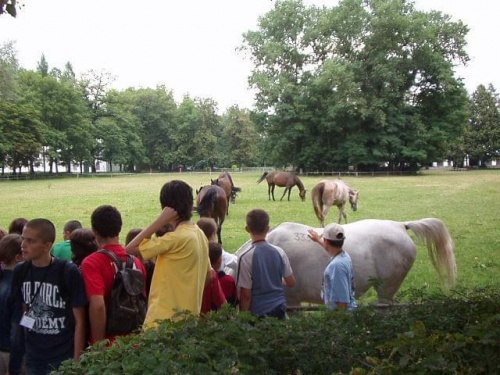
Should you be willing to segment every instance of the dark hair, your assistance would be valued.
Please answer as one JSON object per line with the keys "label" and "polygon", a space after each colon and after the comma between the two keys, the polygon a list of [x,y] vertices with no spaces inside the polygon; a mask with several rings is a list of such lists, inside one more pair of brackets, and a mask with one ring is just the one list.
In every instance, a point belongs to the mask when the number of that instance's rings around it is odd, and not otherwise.
{"label": "dark hair", "polygon": [[203,217],[198,220],[196,224],[204,233],[207,238],[208,239],[214,235],[217,231],[217,224],[213,218]]}
{"label": "dark hair", "polygon": [[210,262],[212,266],[217,262],[222,255],[222,248],[221,244],[217,243],[209,243],[209,254]]}
{"label": "dark hair", "polygon": [[193,200],[193,192],[191,187],[183,181],[177,180],[173,180],[164,184],[160,192],[160,201],[162,209],[168,206],[174,209],[178,215],[178,222],[190,220],[192,216]]}
{"label": "dark hair", "polygon": [[0,261],[6,264],[10,264],[14,259],[16,255],[22,255],[21,249],[22,237],[18,234],[10,234],[3,237],[0,241]]}
{"label": "dark hair", "polygon": [[175,230],[175,228],[172,224],[168,223],[169,224],[166,224],[156,231],[155,234],[157,237],[161,237],[165,234],[169,232],[171,232]]}
{"label": "dark hair", "polygon": [[342,248],[342,247],[344,243],[344,239],[339,240],[335,240],[325,239],[323,240],[325,241],[330,244],[330,245],[338,248]]}
{"label": "dark hair", "polygon": [[42,218],[36,218],[28,221],[25,227],[33,229],[37,231],[38,236],[45,242],[50,242],[54,243],[56,238],[56,230],[54,224],[50,220]]}
{"label": "dark hair", "polygon": [[129,230],[126,236],[125,242],[125,246],[129,244],[142,230],[143,229],[138,228],[134,228]]}
{"label": "dark hair", "polygon": [[95,209],[91,216],[91,225],[93,230],[100,236],[104,238],[111,238],[119,236],[121,230],[122,224],[122,220],[120,212],[114,207],[110,205],[101,205]]}
{"label": "dark hair", "polygon": [[91,230],[82,228],[74,230],[71,234],[70,240],[72,252],[72,259],[75,264],[80,266],[83,260],[89,255],[93,253],[99,249],[99,245],[96,238],[94,234]]}
{"label": "dark hair", "polygon": [[247,213],[246,219],[246,223],[249,231],[254,234],[261,234],[265,233],[269,225],[269,216],[265,210],[259,209],[254,209]]}
{"label": "dark hair", "polygon": [[75,220],[69,220],[65,225],[63,230],[66,232],[72,233],[74,230],[83,228],[82,227],[82,225],[79,221]]}
{"label": "dark hair", "polygon": [[22,232],[24,227],[28,222],[28,220],[24,218],[16,218],[10,223],[8,233],[11,234],[16,233],[20,235],[22,235]]}

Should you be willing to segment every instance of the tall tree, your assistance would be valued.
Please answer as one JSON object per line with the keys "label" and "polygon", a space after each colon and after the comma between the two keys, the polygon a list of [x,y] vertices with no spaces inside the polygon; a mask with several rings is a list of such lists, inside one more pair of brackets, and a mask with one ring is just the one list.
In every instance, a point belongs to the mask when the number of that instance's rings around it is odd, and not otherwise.
{"label": "tall tree", "polygon": [[97,141],[100,132],[96,129],[99,119],[106,116],[105,100],[107,91],[110,89],[115,77],[109,72],[102,70],[100,71],[90,70],[84,73],[83,73],[78,83],[88,109],[90,115],[91,131],[92,137],[91,135],[92,144],[90,148],[90,164],[92,172],[96,173],[96,162],[99,157],[101,150],[101,148]]}
{"label": "tall tree", "polygon": [[494,87],[490,84],[487,88],[480,84],[472,95],[470,102],[470,117],[465,136],[465,151],[469,156],[471,165],[483,165],[489,160],[500,157],[500,116],[498,95]]}
{"label": "tall tree", "polygon": [[163,170],[171,167],[175,159],[176,150],[173,143],[173,139],[175,131],[175,119],[177,106],[174,99],[172,91],[163,86],[159,86],[154,89],[149,88],[136,90],[131,88],[126,91],[130,94],[134,96],[134,104],[132,112],[136,118],[138,125],[138,132],[140,135],[142,143],[145,149],[146,159],[148,169],[158,169]]}
{"label": "tall tree", "polygon": [[10,41],[2,44],[0,47],[0,101],[11,101],[15,99],[17,73],[19,66],[14,42]]}
{"label": "tall tree", "polygon": [[257,91],[257,106],[268,113],[268,141],[274,145],[272,159],[282,165],[285,161],[297,167],[314,168],[345,168],[350,165],[359,168],[372,168],[388,162],[395,166],[404,167],[426,163],[446,153],[446,139],[462,135],[466,112],[466,95],[462,84],[453,76],[454,65],[466,62],[468,58],[464,50],[467,27],[460,22],[451,22],[450,17],[437,12],[426,13],[415,10],[413,3],[405,0],[345,0],[331,8],[305,7],[300,0],[276,1],[274,10],[259,19],[259,30],[245,33],[243,50],[250,52],[255,66],[249,81]]}
{"label": "tall tree", "polygon": [[241,109],[236,105],[229,108],[224,114],[222,118],[222,122],[224,131],[224,136],[229,158],[231,165],[246,166],[252,165],[257,158],[257,150],[258,138],[254,123],[251,121],[249,110]]}
{"label": "tall tree", "polygon": [[34,165],[37,160],[42,148],[42,135],[41,131],[43,128],[38,119],[38,115],[35,108],[28,103],[18,103],[0,102],[0,154],[2,165],[2,175],[4,165],[10,166],[14,173],[23,166],[30,168],[30,172],[34,174]]}

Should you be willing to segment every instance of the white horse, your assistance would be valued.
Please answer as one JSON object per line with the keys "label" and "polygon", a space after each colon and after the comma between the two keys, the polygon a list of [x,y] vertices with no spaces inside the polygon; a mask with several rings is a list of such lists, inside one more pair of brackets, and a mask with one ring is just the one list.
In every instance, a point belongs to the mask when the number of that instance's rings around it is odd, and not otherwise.
{"label": "white horse", "polygon": [[[427,246],[431,261],[439,276],[442,285],[447,289],[455,284],[456,272],[453,242],[445,225],[440,219],[427,218],[419,220],[406,222],[399,222],[384,220],[364,220],[344,225],[346,237],[343,248],[352,258],[356,288],[356,297],[360,297],[372,286],[376,289],[380,303],[391,303],[416,258],[416,246],[408,234],[406,229],[411,229]],[[285,222],[276,227],[266,236],[269,242],[282,248],[287,254],[296,279],[296,285],[292,288],[286,288],[287,306],[298,306],[302,302],[323,303],[320,294],[324,271],[330,259],[326,251],[308,237],[308,226],[296,223]],[[251,245],[248,241],[237,251],[236,256]],[[324,228],[314,228],[321,235]]]}
{"label": "white horse", "polygon": [[312,190],[311,195],[314,209],[317,217],[323,228],[324,226],[324,221],[329,210],[332,205],[336,205],[338,207],[339,211],[338,223],[341,223],[342,217],[343,216],[347,225],[347,216],[345,208],[347,201],[351,204],[351,208],[355,211],[357,210],[357,203],[359,196],[358,191],[352,188],[349,184],[342,180],[337,179],[335,180],[323,180],[316,184]]}

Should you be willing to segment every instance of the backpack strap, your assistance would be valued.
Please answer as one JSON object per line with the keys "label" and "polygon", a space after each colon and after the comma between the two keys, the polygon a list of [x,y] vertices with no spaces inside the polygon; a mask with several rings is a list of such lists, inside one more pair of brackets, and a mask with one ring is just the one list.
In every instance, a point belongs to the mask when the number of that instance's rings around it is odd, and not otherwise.
{"label": "backpack strap", "polygon": [[108,250],[104,249],[100,250],[99,249],[98,253],[102,253],[106,255],[110,258],[112,259],[116,266],[118,271],[119,271],[123,268],[122,265],[122,264],[116,255],[116,254]]}

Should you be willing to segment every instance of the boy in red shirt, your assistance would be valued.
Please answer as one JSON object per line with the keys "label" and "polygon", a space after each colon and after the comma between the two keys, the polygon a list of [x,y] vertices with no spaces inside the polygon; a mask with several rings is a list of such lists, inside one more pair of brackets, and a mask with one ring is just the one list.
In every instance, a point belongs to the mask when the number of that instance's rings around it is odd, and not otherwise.
{"label": "boy in red shirt", "polygon": [[[81,266],[82,273],[89,302],[90,340],[91,345],[106,338],[113,342],[116,336],[106,333],[106,307],[108,303],[117,270],[114,262],[108,255],[99,252],[95,252],[84,259]],[[91,216],[91,223],[92,229],[101,248],[113,252],[121,262],[126,262],[128,255],[124,248],[119,242],[119,236],[122,225],[122,220],[120,212],[114,207],[107,205],[103,205],[94,210]],[[134,266],[144,274],[144,285],[146,285],[146,271],[142,262],[138,258],[134,257]]]}

